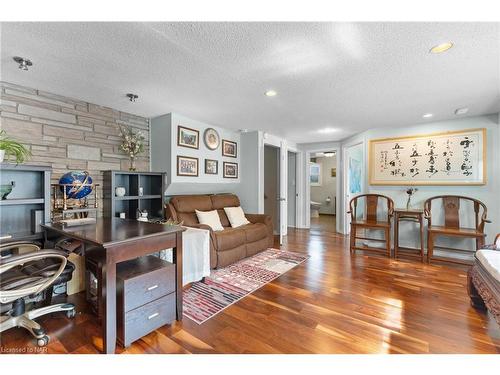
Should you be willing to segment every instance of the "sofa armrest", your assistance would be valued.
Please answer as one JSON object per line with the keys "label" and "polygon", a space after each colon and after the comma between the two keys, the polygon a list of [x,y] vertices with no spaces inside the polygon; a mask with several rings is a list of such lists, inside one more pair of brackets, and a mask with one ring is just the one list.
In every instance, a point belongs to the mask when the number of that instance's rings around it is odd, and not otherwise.
{"label": "sofa armrest", "polygon": [[260,223],[268,225],[268,224],[272,225],[271,215],[259,214],[245,214],[245,217],[252,223]]}
{"label": "sofa armrest", "polygon": [[257,223],[261,223],[265,225],[266,225],[268,233],[268,239],[269,247],[272,247],[274,243],[274,232],[273,223],[272,219],[270,215],[260,214],[245,214],[245,216],[250,222],[254,224]]}

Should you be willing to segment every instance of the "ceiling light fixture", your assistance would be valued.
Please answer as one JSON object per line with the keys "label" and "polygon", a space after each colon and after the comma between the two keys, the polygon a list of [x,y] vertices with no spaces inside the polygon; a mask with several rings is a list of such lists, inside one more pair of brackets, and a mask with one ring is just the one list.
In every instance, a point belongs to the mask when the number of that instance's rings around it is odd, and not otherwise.
{"label": "ceiling light fixture", "polygon": [[329,134],[334,133],[338,131],[338,129],[334,128],[324,128],[319,130],[318,129],[318,133],[323,134]]}
{"label": "ceiling light fixture", "polygon": [[331,157],[335,156],[335,152],[324,152],[324,154],[322,154],[326,157]]}
{"label": "ceiling light fixture", "polygon": [[265,92],[265,95],[268,97],[273,97],[277,95],[277,92],[274,90],[269,90]]}
{"label": "ceiling light fixture", "polygon": [[429,118],[433,117],[433,114],[431,113],[427,113],[422,116],[424,118]]}
{"label": "ceiling light fixture", "polygon": [[430,52],[435,54],[444,52],[452,48],[453,47],[453,43],[451,42],[446,42],[435,46],[430,49]]}
{"label": "ceiling light fixture", "polygon": [[455,115],[463,115],[467,113],[469,109],[466,107],[462,108],[459,108],[455,110]]}
{"label": "ceiling light fixture", "polygon": [[135,94],[129,93],[128,93],[125,95],[129,98],[130,102],[136,102],[136,100],[137,100],[139,96]]}
{"label": "ceiling light fixture", "polygon": [[12,58],[15,62],[19,64],[19,69],[23,70],[28,71],[28,68],[33,65],[32,61],[28,59],[17,56],[16,56]]}

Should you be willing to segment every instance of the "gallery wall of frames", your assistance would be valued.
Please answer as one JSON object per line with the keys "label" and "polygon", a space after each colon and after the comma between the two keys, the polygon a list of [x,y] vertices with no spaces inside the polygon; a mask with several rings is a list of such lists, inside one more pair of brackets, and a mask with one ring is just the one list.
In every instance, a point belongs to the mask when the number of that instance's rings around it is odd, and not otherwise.
{"label": "gallery wall of frames", "polygon": [[[232,183],[239,182],[240,176],[240,132],[218,127],[188,118],[171,112],[168,116],[162,116],[162,120],[153,119],[152,126],[152,143],[155,144],[155,137],[170,138],[169,142],[171,147],[170,158],[162,157],[162,162],[170,163],[167,171],[170,182],[213,183]],[[152,148],[152,158],[157,159],[155,152],[157,148]],[[155,163],[154,167],[160,164]]]}

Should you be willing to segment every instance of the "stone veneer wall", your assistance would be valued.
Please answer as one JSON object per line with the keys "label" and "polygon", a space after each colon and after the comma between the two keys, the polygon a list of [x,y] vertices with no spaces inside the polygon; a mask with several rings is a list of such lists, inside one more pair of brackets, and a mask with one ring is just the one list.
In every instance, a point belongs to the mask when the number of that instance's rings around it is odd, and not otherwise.
{"label": "stone veneer wall", "polygon": [[[30,148],[33,156],[26,164],[35,165],[43,165],[52,167],[52,181],[57,182],[61,175],[70,170],[88,170],[96,183],[102,184],[103,170],[128,170],[129,164],[128,157],[119,150],[121,139],[119,135],[119,125],[127,125],[142,131],[146,138],[145,151],[137,160],[136,166],[138,171],[149,171],[149,119],[93,104],[5,82],[0,82],[0,126],[13,138],[17,139]],[[102,202],[98,203],[102,215]]]}

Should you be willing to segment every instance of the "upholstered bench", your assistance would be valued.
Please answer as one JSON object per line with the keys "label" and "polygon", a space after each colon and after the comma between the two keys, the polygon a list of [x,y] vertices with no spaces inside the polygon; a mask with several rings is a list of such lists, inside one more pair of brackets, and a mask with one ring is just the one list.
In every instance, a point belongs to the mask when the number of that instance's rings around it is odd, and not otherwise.
{"label": "upholstered bench", "polygon": [[471,299],[472,306],[483,309],[487,308],[494,317],[500,326],[500,233],[495,238],[495,244],[483,249],[478,250],[475,255],[475,261],[468,273],[468,292]]}

